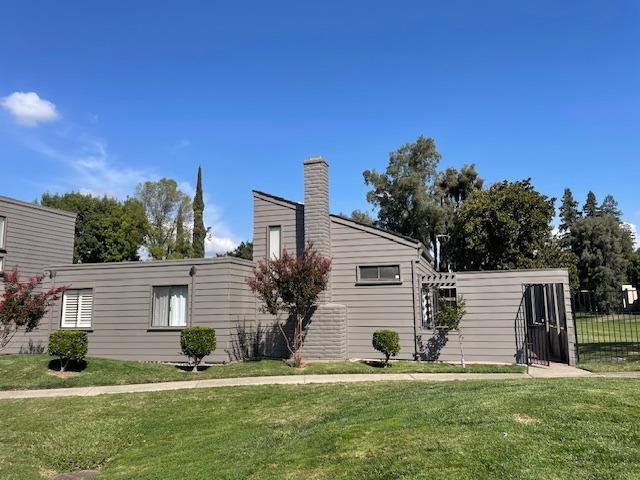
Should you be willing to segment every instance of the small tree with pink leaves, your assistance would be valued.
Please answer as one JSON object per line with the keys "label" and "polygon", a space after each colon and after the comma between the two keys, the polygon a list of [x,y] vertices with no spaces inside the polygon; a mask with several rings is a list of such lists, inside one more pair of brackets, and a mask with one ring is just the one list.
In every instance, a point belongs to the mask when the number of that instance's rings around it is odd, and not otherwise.
{"label": "small tree with pink leaves", "polygon": [[254,276],[247,280],[248,285],[263,303],[263,310],[273,315],[283,312],[288,314],[295,319],[295,327],[291,341],[280,324],[279,326],[292,357],[294,366],[299,368],[302,364],[301,351],[304,335],[304,319],[310,314],[321,292],[326,289],[331,268],[331,260],[320,255],[312,243],[308,243],[299,256],[295,256],[284,250],[280,258],[276,259],[265,258],[259,261],[253,270]]}
{"label": "small tree with pink leaves", "polygon": [[19,281],[19,276],[17,270],[3,274],[4,292],[0,301],[0,350],[5,348],[20,329],[29,332],[37,328],[48,307],[58,300],[66,288],[65,286],[40,291],[41,284],[45,277],[43,274],[31,277],[24,283]]}

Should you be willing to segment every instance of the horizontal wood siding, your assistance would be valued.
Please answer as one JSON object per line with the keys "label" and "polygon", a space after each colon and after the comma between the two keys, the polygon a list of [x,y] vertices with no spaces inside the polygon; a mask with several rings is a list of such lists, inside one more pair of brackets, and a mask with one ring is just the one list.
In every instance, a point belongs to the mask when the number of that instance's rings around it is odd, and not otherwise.
{"label": "horizontal wood siding", "polygon": [[[47,265],[54,263],[72,263],[73,257],[75,222],[75,215],[68,213],[0,196],[0,216],[6,217],[5,236],[5,252],[0,251],[0,256],[4,257],[5,271],[11,271],[17,268],[21,280],[26,281],[29,277],[43,273]],[[14,353],[27,350],[30,344],[33,351],[40,351],[47,340],[47,329],[39,328],[27,335],[20,331],[9,344],[2,353]],[[0,281],[0,296],[5,289]]]}
{"label": "horizontal wood siding", "polygon": [[[56,267],[57,275],[55,280],[57,285],[66,285],[72,288],[93,288],[93,303],[92,326],[89,335],[89,355],[109,358],[157,361],[185,361],[180,351],[180,330],[154,330],[151,326],[152,304],[152,290],[154,286],[171,285],[188,285],[188,324],[213,327],[216,331],[217,349],[206,361],[228,361],[231,347],[231,333],[238,320],[255,317],[255,300],[246,283],[246,279],[251,273],[251,262],[233,259],[222,258],[210,260],[147,262],[84,265]],[[46,335],[60,326],[60,302],[51,309],[41,326],[39,340],[46,345]],[[198,271],[193,278],[188,274],[193,264]]]}
{"label": "horizontal wood siding", "polygon": [[[487,361],[511,363],[515,361],[516,348],[515,341],[515,320],[521,303],[524,284],[537,283],[563,283],[565,292],[565,307],[567,314],[568,335],[570,353],[574,350],[574,339],[568,275],[567,270],[553,269],[525,270],[466,272],[456,272],[457,294],[464,298],[466,306],[466,313],[462,321],[464,337],[463,342],[465,357],[468,361]],[[449,361],[459,361],[460,355],[457,332],[449,335],[447,343],[440,351],[438,360]],[[421,331],[423,345],[433,336],[431,331]]]}
{"label": "horizontal wood siding", "polygon": [[[401,347],[399,358],[413,358],[414,346],[414,306],[412,280],[412,262],[417,261],[418,249],[399,243],[380,235],[347,225],[342,221],[332,218],[332,302],[347,306],[347,353],[349,358],[378,358],[381,354],[372,348],[372,334],[377,329],[389,329],[397,331],[400,337]],[[397,285],[357,285],[357,266],[364,264],[400,264],[402,283]]]}
{"label": "horizontal wood siding", "polygon": [[296,254],[302,248],[304,241],[304,207],[299,204],[289,203],[272,199],[270,197],[254,192],[254,232],[253,237],[254,251],[254,261],[266,257],[267,251],[267,235],[268,227],[277,225],[281,226],[281,236],[282,250],[287,250],[292,253]]}

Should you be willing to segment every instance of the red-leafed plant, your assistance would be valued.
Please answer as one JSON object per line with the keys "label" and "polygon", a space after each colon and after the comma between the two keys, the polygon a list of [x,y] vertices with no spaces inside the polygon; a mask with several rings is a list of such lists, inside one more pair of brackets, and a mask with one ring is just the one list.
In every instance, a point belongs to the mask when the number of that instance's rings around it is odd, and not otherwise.
{"label": "red-leafed plant", "polygon": [[326,288],[331,268],[331,260],[320,255],[310,242],[299,255],[295,256],[284,250],[280,258],[276,259],[261,259],[253,269],[254,277],[247,280],[248,285],[263,303],[263,310],[273,315],[284,312],[295,318],[295,328],[291,341],[280,324],[279,326],[292,357],[294,366],[299,368],[302,364],[301,351],[304,335],[304,319],[311,313],[319,295]]}
{"label": "red-leafed plant", "polygon": [[23,327],[26,333],[34,330],[39,324],[49,306],[59,299],[60,295],[67,288],[63,286],[50,289],[45,291],[39,288],[46,275],[39,275],[32,277],[25,283],[20,282],[18,272],[14,271],[5,273],[3,277],[4,287],[4,292],[0,301],[0,350],[4,349],[18,331]]}

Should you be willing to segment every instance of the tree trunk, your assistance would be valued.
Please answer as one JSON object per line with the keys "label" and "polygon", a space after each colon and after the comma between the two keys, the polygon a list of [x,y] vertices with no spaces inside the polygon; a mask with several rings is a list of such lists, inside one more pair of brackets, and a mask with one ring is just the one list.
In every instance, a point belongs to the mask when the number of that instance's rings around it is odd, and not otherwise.
{"label": "tree trunk", "polygon": [[461,366],[463,369],[466,368],[464,355],[463,346],[463,333],[462,328],[463,327],[459,326],[459,343],[461,359]]}
{"label": "tree trunk", "polygon": [[302,348],[302,336],[303,316],[299,314],[296,314],[296,324],[294,332],[293,347],[293,361],[294,367],[299,368],[302,366],[301,348]]}

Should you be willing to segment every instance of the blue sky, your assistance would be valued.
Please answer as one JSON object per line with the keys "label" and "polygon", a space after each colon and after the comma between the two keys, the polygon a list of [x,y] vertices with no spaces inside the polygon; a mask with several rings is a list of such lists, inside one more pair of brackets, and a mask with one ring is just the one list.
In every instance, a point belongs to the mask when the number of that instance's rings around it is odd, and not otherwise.
{"label": "blue sky", "polygon": [[361,172],[367,168],[384,169],[390,151],[422,134],[434,137],[443,156],[442,167],[474,162],[487,182],[532,177],[535,186],[547,195],[560,197],[565,186],[571,187],[581,203],[590,188],[601,199],[610,192],[619,200],[626,221],[640,225],[639,177],[640,125],[640,4],[636,1],[501,1],[433,2],[67,2],[5,2],[0,19],[0,130],[1,194],[34,201],[44,191],[82,190],[126,197],[140,181],[166,176],[175,178],[190,192],[198,164],[203,165],[208,218],[216,237],[209,249],[220,249],[251,236],[251,188],[302,200],[302,159],[322,153],[331,165],[331,209],[336,212],[367,208]]}

